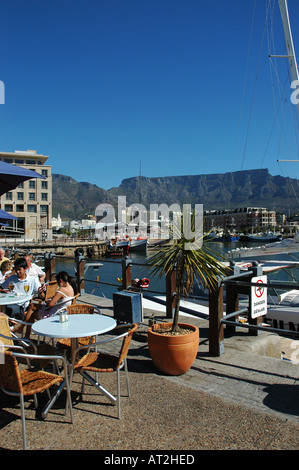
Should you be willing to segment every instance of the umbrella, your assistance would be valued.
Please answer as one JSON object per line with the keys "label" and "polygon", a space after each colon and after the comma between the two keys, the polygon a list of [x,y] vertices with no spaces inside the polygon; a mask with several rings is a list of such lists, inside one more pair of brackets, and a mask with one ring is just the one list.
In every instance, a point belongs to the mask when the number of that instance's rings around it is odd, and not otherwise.
{"label": "umbrella", "polygon": [[0,208],[0,220],[6,219],[4,220],[8,220],[7,219],[13,220],[17,220],[17,217],[13,216],[13,215],[6,212]]}
{"label": "umbrella", "polygon": [[20,183],[29,179],[36,178],[45,178],[45,177],[34,171],[15,165],[0,161],[0,196],[6,193],[11,190],[15,189]]}

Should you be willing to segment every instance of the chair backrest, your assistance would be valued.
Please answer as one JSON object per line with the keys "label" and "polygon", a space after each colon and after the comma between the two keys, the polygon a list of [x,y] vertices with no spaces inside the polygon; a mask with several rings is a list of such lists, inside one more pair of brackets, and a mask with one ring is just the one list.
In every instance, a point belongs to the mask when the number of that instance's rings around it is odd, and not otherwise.
{"label": "chair backrest", "polygon": [[0,361],[0,388],[3,388],[11,392],[16,393],[22,393],[23,390],[22,385],[19,368],[17,360],[10,351],[4,351],[4,361]]}
{"label": "chair backrest", "polygon": [[[7,317],[1,315],[0,318],[0,344],[10,345],[14,345],[13,339],[9,325],[9,322]],[[1,335],[3,335],[10,338],[10,339],[5,338],[1,337]]]}
{"label": "chair backrest", "polygon": [[45,300],[46,301],[51,299],[55,294],[58,288],[58,283],[55,281],[49,281],[49,282],[46,287]]}
{"label": "chair backrest", "polygon": [[121,364],[124,359],[126,359],[129,349],[133,334],[138,328],[138,324],[136,323],[135,322],[127,333],[128,334],[124,337],[120,351],[119,356],[117,367],[120,367]]}
{"label": "chair backrest", "polygon": [[93,305],[85,304],[72,304],[67,307],[67,313],[70,314],[92,314],[94,311],[94,307]]}
{"label": "chair backrest", "polygon": [[80,293],[79,293],[75,295],[72,301],[72,304],[70,305],[72,305],[76,304],[76,300],[80,295]]}

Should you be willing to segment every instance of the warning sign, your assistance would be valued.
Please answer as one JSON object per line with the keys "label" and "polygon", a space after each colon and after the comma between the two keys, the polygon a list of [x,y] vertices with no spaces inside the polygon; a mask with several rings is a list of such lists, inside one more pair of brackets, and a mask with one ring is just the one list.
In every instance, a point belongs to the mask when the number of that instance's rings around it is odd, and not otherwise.
{"label": "warning sign", "polygon": [[263,286],[267,283],[267,276],[260,276],[258,277],[253,277],[250,281],[253,283],[259,284],[255,286],[251,286],[251,318],[255,318],[266,315],[267,311],[267,288]]}

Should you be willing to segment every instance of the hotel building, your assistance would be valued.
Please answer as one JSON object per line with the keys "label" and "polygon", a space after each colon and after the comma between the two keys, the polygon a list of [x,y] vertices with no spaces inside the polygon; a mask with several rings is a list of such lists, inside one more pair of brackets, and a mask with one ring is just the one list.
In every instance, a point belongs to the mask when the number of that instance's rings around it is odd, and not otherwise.
{"label": "hotel building", "polygon": [[204,211],[204,230],[208,231],[216,227],[224,229],[234,229],[237,231],[242,231],[246,228],[255,229],[259,228],[262,229],[268,229],[269,225],[275,228],[277,226],[276,215],[276,211],[269,211],[265,208],[251,207],[247,207],[230,210],[226,210]]}
{"label": "hotel building", "polygon": [[16,236],[31,240],[52,239],[52,229],[51,225],[52,215],[52,185],[51,166],[46,164],[49,157],[41,154],[37,154],[35,150],[26,150],[28,151],[0,152],[0,161],[2,161],[20,166],[34,171],[43,175],[45,179],[34,178],[21,183],[17,188],[4,194],[0,198],[0,203],[1,209],[17,217],[19,219],[13,222],[11,229],[5,229],[6,236],[10,234]]}

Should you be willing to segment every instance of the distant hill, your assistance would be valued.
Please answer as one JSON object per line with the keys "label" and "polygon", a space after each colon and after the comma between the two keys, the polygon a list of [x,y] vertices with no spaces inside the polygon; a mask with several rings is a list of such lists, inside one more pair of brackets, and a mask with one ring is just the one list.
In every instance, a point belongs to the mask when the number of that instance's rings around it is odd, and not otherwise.
{"label": "distant hill", "polygon": [[94,214],[96,206],[102,203],[108,203],[116,207],[119,195],[126,196],[127,206],[140,202],[148,209],[151,204],[160,204],[164,203],[170,205],[174,203],[183,204],[189,203],[193,205],[197,203],[203,204],[204,210],[232,209],[245,206],[264,207],[270,210],[286,212],[299,212],[299,206],[295,193],[298,192],[298,180],[280,176],[272,176],[266,168],[258,170],[248,170],[219,174],[180,176],[170,176],[150,178],[146,177],[135,177],[124,179],[118,187],[105,190],[87,182],[77,182],[71,177],[53,173],[53,216],[59,215],[72,219],[80,219],[89,214]]}

